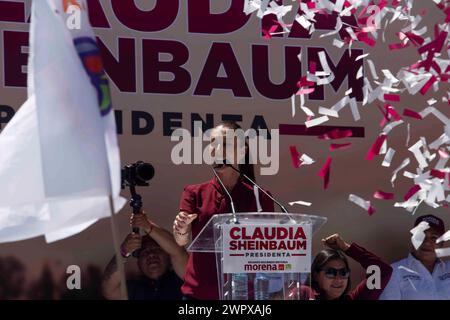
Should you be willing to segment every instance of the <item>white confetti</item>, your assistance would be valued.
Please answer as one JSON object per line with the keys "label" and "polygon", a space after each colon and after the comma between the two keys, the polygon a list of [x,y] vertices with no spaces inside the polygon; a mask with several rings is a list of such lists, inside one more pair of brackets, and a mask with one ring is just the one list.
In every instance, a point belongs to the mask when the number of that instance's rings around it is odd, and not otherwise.
{"label": "white confetti", "polygon": [[443,133],[440,137],[430,144],[429,147],[430,149],[434,149],[434,150],[438,149],[441,145],[450,141],[450,138],[445,134],[447,133]]}
{"label": "white confetti", "polygon": [[386,167],[390,167],[391,162],[393,157],[395,153],[395,150],[391,148],[389,148],[382,163],[382,166]]}
{"label": "white confetti", "polygon": [[410,123],[408,123],[407,126],[407,136],[405,146],[408,147],[410,140],[411,135],[410,134]]}
{"label": "white confetti", "polygon": [[369,56],[369,53],[364,54],[360,55],[354,60],[357,61],[366,57]]}
{"label": "white confetti", "polygon": [[360,114],[357,105],[356,100],[355,98],[351,98],[349,101],[352,114],[355,121],[359,121],[360,119]]}
{"label": "white confetti", "polygon": [[411,241],[413,245],[416,250],[421,246],[425,238],[425,230],[429,229],[430,227],[427,221],[421,221],[417,226],[410,230],[411,235],[412,233],[411,240]]}
{"label": "white confetti", "polygon": [[350,194],[348,200],[354,203],[365,210],[370,212],[372,207],[370,201],[366,201],[366,200],[360,197],[353,194]]}
{"label": "white confetti", "polygon": [[300,156],[301,165],[310,165],[314,163],[315,162],[312,158],[305,154],[302,154],[301,158]]}
{"label": "white confetti", "polygon": [[313,116],[315,116],[314,112],[307,107],[303,106],[299,107],[304,111],[307,116],[315,117]]}
{"label": "white confetti", "polygon": [[337,111],[330,109],[322,107],[319,107],[318,113],[324,115],[333,117],[338,118],[339,116]]}
{"label": "white confetti", "polygon": [[375,79],[379,79],[379,78],[376,72],[375,66],[372,60],[368,59],[366,60],[369,65],[369,68],[371,72],[373,78]]}
{"label": "white confetti", "polygon": [[323,116],[316,118],[305,122],[305,124],[307,128],[319,125],[329,120],[328,116]]}
{"label": "white confetti", "polygon": [[361,67],[359,68],[356,76],[356,79],[359,79],[363,77],[363,66],[359,66]]}
{"label": "white confetti", "polygon": [[393,176],[392,174],[391,181],[392,187],[394,187],[394,181],[396,180],[397,174],[397,173],[405,167],[410,163],[410,159],[408,158],[406,158],[401,164],[398,168],[393,171]]}
{"label": "white confetti", "polygon": [[289,202],[289,205],[293,206],[294,204],[306,206],[311,206],[312,203],[310,202],[300,201],[297,201],[293,202]]}
{"label": "white confetti", "polygon": [[448,241],[450,240],[450,230],[449,230],[446,232],[436,240],[436,244],[437,243]]}
{"label": "white confetti", "polygon": [[419,140],[412,146],[407,150],[411,151],[413,153],[421,169],[425,168],[429,165],[428,164],[424,155],[421,151],[420,149],[424,146],[422,141],[420,140]]}
{"label": "white confetti", "polygon": [[436,249],[435,250],[436,254],[438,258],[446,257],[450,256],[450,248],[438,248]]}
{"label": "white confetti", "polygon": [[397,126],[402,124],[404,123],[403,120],[397,120],[399,121],[392,122],[387,125],[383,128],[383,133],[386,135],[388,135],[391,130]]}

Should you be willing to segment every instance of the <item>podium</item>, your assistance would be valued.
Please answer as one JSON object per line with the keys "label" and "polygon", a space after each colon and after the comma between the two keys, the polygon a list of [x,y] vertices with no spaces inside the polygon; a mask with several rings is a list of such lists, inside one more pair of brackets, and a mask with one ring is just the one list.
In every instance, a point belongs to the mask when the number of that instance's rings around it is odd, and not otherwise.
{"label": "podium", "polygon": [[303,300],[302,286],[310,274],[312,248],[312,236],[326,223],[327,218],[318,216],[293,213],[250,212],[246,213],[235,213],[217,214],[212,217],[188,247],[188,252],[214,253],[216,258],[217,277],[219,292],[219,299],[224,300],[266,300],[270,299],[291,300]]}

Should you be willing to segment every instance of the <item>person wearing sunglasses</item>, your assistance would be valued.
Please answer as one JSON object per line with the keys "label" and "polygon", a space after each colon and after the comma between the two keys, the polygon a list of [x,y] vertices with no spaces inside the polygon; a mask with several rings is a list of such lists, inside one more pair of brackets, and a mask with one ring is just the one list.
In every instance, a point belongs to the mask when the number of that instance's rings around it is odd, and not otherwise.
{"label": "person wearing sunglasses", "polygon": [[[375,255],[355,243],[349,244],[342,239],[338,234],[334,234],[322,240],[323,244],[328,248],[323,250],[317,254],[312,264],[311,271],[311,278],[305,283],[310,283],[313,291],[314,298],[318,300],[336,300],[340,299],[347,300],[377,300],[388,283],[392,273],[392,267]],[[373,265],[380,267],[380,288],[370,289],[367,285],[367,279],[363,280],[352,290],[350,278],[351,272],[347,256],[355,260],[365,269]]]}

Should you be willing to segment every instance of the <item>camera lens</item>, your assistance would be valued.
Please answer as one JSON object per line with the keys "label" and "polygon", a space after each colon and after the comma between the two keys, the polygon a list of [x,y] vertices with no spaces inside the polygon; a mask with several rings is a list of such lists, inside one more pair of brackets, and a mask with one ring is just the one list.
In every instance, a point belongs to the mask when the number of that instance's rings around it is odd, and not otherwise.
{"label": "camera lens", "polygon": [[140,163],[136,168],[136,174],[139,179],[143,181],[148,181],[152,179],[154,175],[154,169],[152,165],[147,163]]}

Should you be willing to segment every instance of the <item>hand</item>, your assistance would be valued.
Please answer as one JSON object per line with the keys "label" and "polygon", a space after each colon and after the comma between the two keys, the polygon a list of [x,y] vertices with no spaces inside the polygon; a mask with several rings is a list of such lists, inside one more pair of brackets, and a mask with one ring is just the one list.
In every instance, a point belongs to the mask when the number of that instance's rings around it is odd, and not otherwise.
{"label": "hand", "polygon": [[150,234],[153,228],[153,224],[148,218],[143,210],[141,210],[141,212],[137,214],[132,214],[130,220],[130,226],[134,228],[139,228],[143,230],[148,234]]}
{"label": "hand", "polygon": [[127,235],[127,236],[122,244],[121,248],[127,253],[131,254],[132,253],[136,250],[140,249],[142,244],[141,236],[139,234],[131,233]]}
{"label": "hand", "polygon": [[340,236],[339,234],[333,234],[333,235],[326,237],[328,238],[322,239],[322,243],[326,246],[330,248],[336,250],[340,250],[345,251],[351,246],[343,240]]}
{"label": "hand", "polygon": [[176,217],[173,224],[173,231],[179,234],[185,234],[189,231],[192,221],[196,219],[198,215],[196,214],[189,214],[185,212],[180,212]]}

